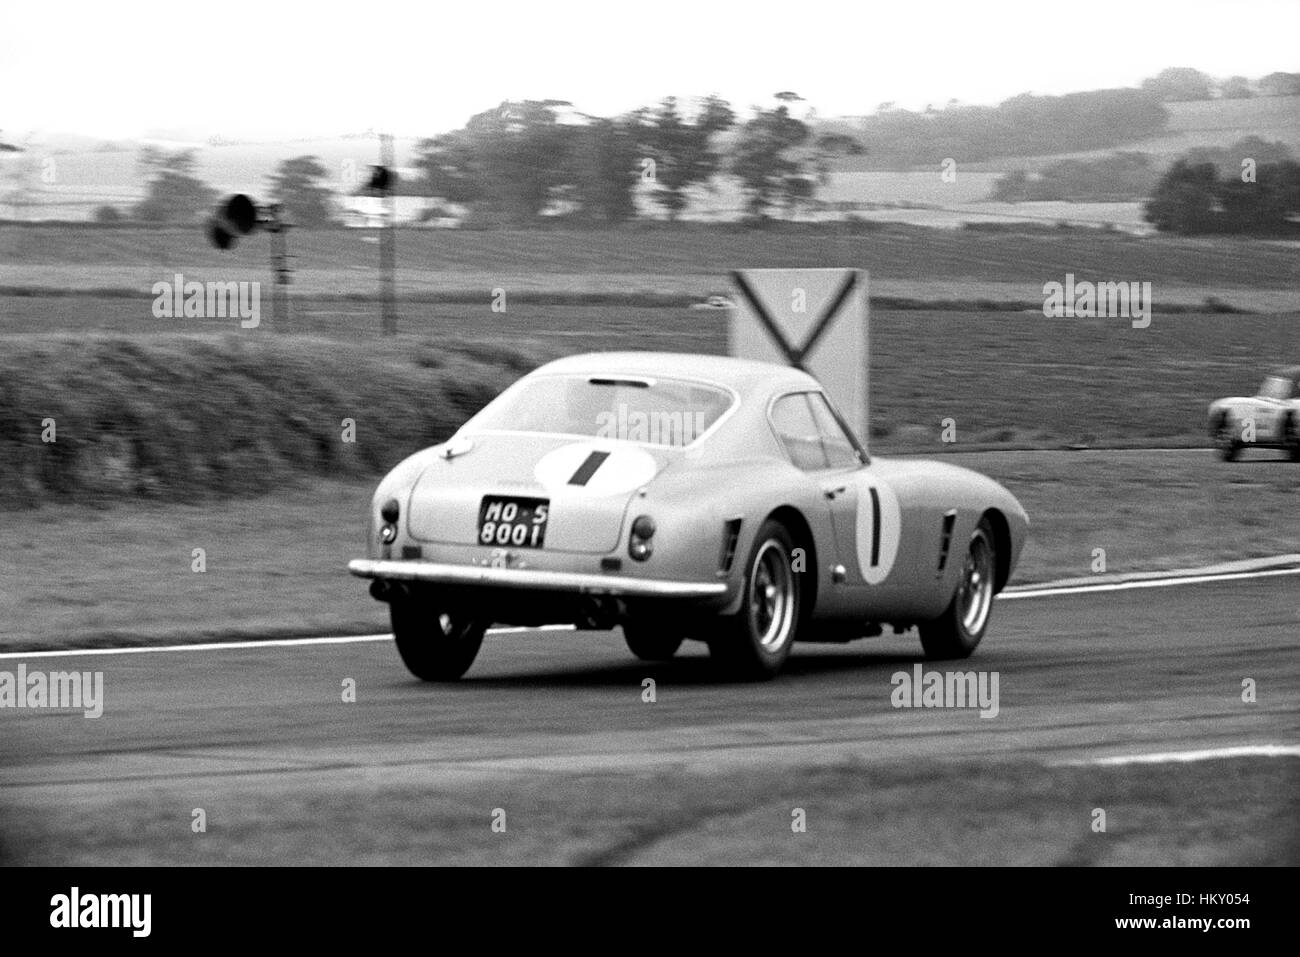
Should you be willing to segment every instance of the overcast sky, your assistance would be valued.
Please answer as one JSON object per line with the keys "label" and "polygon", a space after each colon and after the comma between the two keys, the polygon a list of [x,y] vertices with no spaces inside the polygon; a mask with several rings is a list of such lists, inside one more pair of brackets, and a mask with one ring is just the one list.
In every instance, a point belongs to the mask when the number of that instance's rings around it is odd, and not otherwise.
{"label": "overcast sky", "polygon": [[868,113],[884,100],[914,109],[948,102],[993,103],[1020,92],[1051,93],[1132,85],[1168,66],[1192,66],[1218,76],[1300,70],[1300,0],[1092,0],[1079,4],[985,0],[867,3],[862,0],[753,0],[741,3],[680,0],[376,3],[282,5],[268,0],[194,3],[121,1],[60,4],[0,0],[0,128],[10,135],[38,129],[123,137],[164,130],[193,134],[276,139],[387,128],[404,135],[424,135],[459,126],[471,115],[507,99],[567,99],[586,112],[610,116],[670,95],[693,96],[716,92],[740,107],[769,102],[774,91],[796,90],[823,116]]}

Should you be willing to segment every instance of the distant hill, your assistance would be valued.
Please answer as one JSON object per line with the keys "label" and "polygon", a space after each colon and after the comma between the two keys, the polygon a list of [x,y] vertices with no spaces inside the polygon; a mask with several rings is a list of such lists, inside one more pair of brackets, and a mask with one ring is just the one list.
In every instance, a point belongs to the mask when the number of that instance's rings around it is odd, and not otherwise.
{"label": "distant hill", "polygon": [[1046,165],[1064,159],[1097,159],[1120,150],[1147,153],[1155,166],[1162,168],[1196,147],[1226,147],[1243,138],[1254,135],[1268,141],[1281,141],[1300,156],[1300,96],[1278,96],[1245,99],[1223,99],[1193,102],[1174,102],[1165,104],[1169,114],[1166,132],[1156,137],[1132,140],[1116,146],[1084,151],[1062,152],[1025,157],[1006,157],[981,163],[961,164],[971,171],[999,172],[1017,169],[1037,171]]}

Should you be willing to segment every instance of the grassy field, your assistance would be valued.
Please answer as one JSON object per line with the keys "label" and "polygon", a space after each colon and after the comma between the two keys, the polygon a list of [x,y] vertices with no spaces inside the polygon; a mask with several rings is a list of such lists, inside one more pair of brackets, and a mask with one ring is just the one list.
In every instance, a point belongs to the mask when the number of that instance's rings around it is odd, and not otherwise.
{"label": "grassy field", "polygon": [[[665,292],[659,277],[706,277],[720,284],[733,268],[854,266],[870,270],[874,280],[1014,282],[1041,293],[1042,284],[1071,272],[1082,278],[1150,281],[1157,285],[1196,285],[1212,295],[1222,287],[1300,290],[1300,259],[1288,245],[1226,238],[1137,237],[1091,230],[1044,230],[997,234],[888,225],[865,230],[789,227],[758,231],[739,227],[645,226],[598,230],[402,230],[398,238],[398,260],[404,287],[414,289],[466,288],[457,275],[484,282],[482,288],[525,286],[530,277],[653,276],[652,287]],[[263,279],[267,268],[267,237],[253,236],[228,253],[214,249],[198,228],[98,228],[70,225],[18,226],[0,226],[0,284],[65,288],[119,287],[141,291],[179,271],[194,279]],[[378,252],[374,231],[340,229],[324,231],[294,230],[289,236],[297,291],[374,293]]]}
{"label": "grassy field", "polygon": [[[143,799],[104,795],[66,807],[6,806],[0,864],[85,865],[252,865],[286,861],[318,865],[419,864],[502,865],[742,865],[758,860],[777,865],[1014,865],[1271,866],[1296,864],[1295,758],[1117,768],[1047,767],[1031,763],[957,764],[930,761],[877,765],[854,762],[815,768],[734,771],[500,775],[488,781],[406,785],[336,773],[308,799],[280,794],[264,780],[253,780],[205,834],[194,835],[189,826],[195,783],[161,785]],[[1107,810],[1108,830],[1093,833],[1091,808]],[[506,810],[507,830],[499,834],[490,827],[494,807]],[[796,834],[791,827],[793,808],[806,812],[806,831]]]}
{"label": "grassy field", "polygon": [[[387,632],[386,608],[368,597],[364,583],[347,575],[346,561],[363,553],[365,511],[373,485],[368,481],[320,481],[258,497],[190,504],[130,502],[107,508],[62,504],[4,514],[4,548],[0,550],[0,618],[4,650],[307,635]],[[1219,463],[1206,451],[1154,455],[1138,452],[1025,453],[992,452],[951,455],[946,460],[991,474],[1016,494],[1032,518],[1031,538],[1014,581],[1022,583],[1091,575],[1095,548],[1105,548],[1107,573],[1125,573],[1201,565],[1231,559],[1300,552],[1300,467],[1259,452],[1235,466]],[[204,549],[205,572],[193,571],[195,548]]]}

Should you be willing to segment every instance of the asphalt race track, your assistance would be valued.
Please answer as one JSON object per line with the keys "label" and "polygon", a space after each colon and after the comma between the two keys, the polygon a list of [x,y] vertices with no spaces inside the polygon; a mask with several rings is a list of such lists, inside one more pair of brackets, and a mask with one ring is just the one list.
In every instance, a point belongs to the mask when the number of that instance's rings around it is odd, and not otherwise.
{"label": "asphalt race track", "polygon": [[[1295,742],[1300,740],[1300,591],[1294,576],[997,602],[991,633],[967,667],[1000,673],[1000,714],[987,720],[974,711],[897,710],[890,706],[891,676],[920,660],[914,635],[893,636],[842,646],[801,645],[777,681],[755,685],[722,681],[696,644],[671,664],[647,665],[631,659],[617,633],[529,632],[490,636],[466,680],[451,686],[429,686],[409,678],[388,641],[310,646],[29,659],[28,668],[103,670],[106,708],[98,721],[67,712],[7,710],[0,742],[0,803],[64,807],[104,788],[120,794],[201,778],[206,792],[233,784],[291,790],[314,787],[315,776],[348,771],[412,783],[510,770],[618,769],[670,764],[814,763],[853,755],[865,760],[1021,755],[1048,762],[1135,753]],[[1243,678],[1257,681],[1258,703],[1241,702]],[[349,677],[356,681],[357,703],[343,704],[340,688]],[[656,703],[641,701],[645,678],[656,680]]]}

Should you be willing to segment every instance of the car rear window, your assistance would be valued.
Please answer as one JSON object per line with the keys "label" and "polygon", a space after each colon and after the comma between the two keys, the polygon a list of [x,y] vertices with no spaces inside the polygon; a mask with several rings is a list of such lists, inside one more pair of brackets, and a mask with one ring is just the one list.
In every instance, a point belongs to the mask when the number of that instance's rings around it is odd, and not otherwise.
{"label": "car rear window", "polygon": [[735,397],[724,389],[704,383],[658,377],[606,375],[556,375],[522,379],[486,407],[470,423],[474,429],[604,437],[671,447],[689,446],[705,432],[732,406]]}

